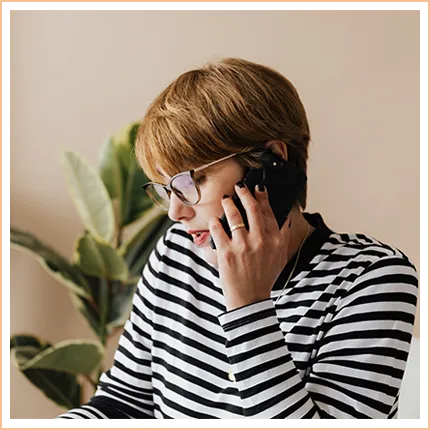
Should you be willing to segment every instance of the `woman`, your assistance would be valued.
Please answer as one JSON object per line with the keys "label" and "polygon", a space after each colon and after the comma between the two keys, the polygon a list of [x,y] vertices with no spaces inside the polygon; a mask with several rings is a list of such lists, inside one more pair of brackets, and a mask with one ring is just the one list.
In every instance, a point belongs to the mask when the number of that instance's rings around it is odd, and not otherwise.
{"label": "woman", "polygon": [[[58,416],[67,418],[397,418],[399,391],[409,350],[415,316],[418,282],[415,267],[401,251],[364,234],[336,233],[327,226],[320,214],[306,214],[306,186],[280,230],[268,201],[267,190],[250,190],[241,183],[247,167],[260,167],[259,156],[264,149],[269,149],[306,172],[310,134],[306,113],[295,88],[286,78],[270,68],[240,59],[231,58],[182,74],[153,101],[143,120],[136,140],[136,156],[147,176],[162,185],[146,184],[147,193],[167,210],[170,218],[176,222],[158,242],[143,271],[133,302],[133,308],[120,339],[112,368],[101,376],[96,394],[87,404]],[[244,227],[243,220],[231,197],[236,191],[249,219],[249,230]],[[219,219],[225,213],[232,230],[231,240],[222,228]],[[210,233],[216,245],[216,251],[209,244]]]}

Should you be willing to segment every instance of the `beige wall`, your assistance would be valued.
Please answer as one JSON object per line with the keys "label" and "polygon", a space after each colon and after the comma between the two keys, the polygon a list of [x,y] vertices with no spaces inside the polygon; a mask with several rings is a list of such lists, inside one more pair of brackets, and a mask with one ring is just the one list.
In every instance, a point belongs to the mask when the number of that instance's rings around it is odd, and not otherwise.
{"label": "beige wall", "polygon": [[[130,121],[141,118],[153,97],[179,74],[208,60],[229,56],[238,56],[272,66],[286,75],[296,86],[308,112],[313,140],[309,164],[309,193],[307,210],[321,212],[330,227],[339,232],[363,232],[399,248],[407,254],[419,270],[419,13],[412,11],[297,11],[167,11],[88,11],[13,11],[11,22],[11,224],[34,233],[70,258],[74,241],[83,228],[67,191],[60,163],[60,152],[66,148],[79,152],[95,166],[104,137]],[[68,338],[95,338],[71,305],[66,289],[50,278],[30,256],[11,250],[11,333],[30,332],[54,343]],[[11,367],[11,418],[50,418],[61,412]],[[111,346],[107,363],[111,364],[116,338]]]}

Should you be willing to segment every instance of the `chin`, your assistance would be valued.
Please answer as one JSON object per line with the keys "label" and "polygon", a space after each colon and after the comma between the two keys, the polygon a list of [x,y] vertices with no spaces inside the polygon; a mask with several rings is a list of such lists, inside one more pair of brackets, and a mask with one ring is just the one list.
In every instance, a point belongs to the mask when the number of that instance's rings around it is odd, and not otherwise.
{"label": "chin", "polygon": [[212,250],[212,249],[208,243],[203,249],[206,260],[211,264],[217,268],[218,268],[218,263],[217,254],[216,250]]}

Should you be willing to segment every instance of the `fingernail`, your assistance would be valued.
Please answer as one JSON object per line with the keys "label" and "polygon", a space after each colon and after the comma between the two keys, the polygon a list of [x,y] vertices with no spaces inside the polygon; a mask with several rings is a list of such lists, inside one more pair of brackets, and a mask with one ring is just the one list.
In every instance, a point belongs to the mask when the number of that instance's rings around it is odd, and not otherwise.
{"label": "fingernail", "polygon": [[265,191],[265,187],[264,184],[260,183],[259,185],[258,183],[258,189],[260,192],[264,192]]}
{"label": "fingernail", "polygon": [[225,194],[222,198],[223,199],[229,198],[230,196]]}
{"label": "fingernail", "polygon": [[239,188],[243,188],[245,186],[243,182],[241,181],[237,182],[236,184]]}

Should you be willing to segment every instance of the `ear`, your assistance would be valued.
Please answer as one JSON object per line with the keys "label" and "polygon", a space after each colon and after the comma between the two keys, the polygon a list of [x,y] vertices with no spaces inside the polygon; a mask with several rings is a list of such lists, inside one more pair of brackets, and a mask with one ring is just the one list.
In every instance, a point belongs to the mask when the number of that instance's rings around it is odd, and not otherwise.
{"label": "ear", "polygon": [[285,142],[281,140],[271,140],[265,143],[265,149],[269,149],[281,157],[285,160],[288,160],[288,151],[287,146]]}

